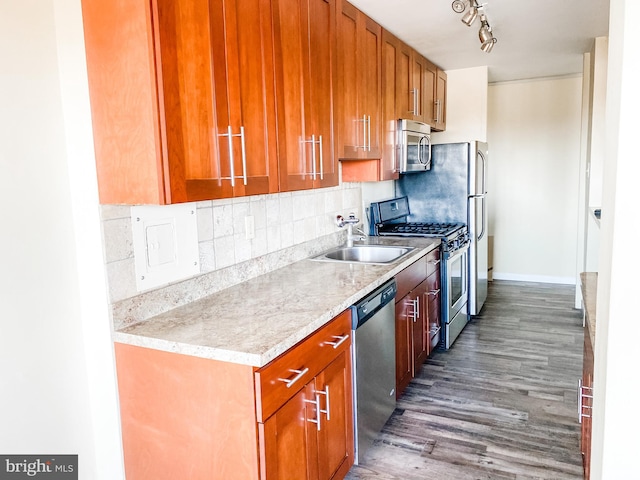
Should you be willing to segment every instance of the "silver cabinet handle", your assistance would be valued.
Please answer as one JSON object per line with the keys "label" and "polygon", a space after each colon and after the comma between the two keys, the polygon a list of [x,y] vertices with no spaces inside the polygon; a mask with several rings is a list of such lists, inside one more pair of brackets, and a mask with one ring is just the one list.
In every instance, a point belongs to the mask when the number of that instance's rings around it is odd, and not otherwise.
{"label": "silver cabinet handle", "polygon": [[[326,401],[326,409],[324,410],[319,410],[320,413],[325,413],[327,421],[330,421],[330,405],[329,386],[325,384],[325,388],[324,391],[317,392],[316,395],[320,394],[321,395],[325,395]],[[319,404],[318,407],[319,409]]]}
{"label": "silver cabinet handle", "polygon": [[240,127],[240,134],[232,134],[232,128],[229,124],[226,134],[219,134],[220,137],[227,137],[228,142],[231,186],[235,188],[235,170],[233,148],[233,137],[241,137],[242,164],[243,171],[242,176],[244,185],[247,185],[246,153],[245,135],[243,126]]}
{"label": "silver cabinet handle", "polygon": [[317,165],[316,144],[320,145],[319,146],[320,168],[319,167],[320,173],[320,179],[323,179],[323,156],[322,135],[318,136],[318,140],[316,140],[316,136],[315,134],[311,136],[311,140],[302,140],[301,142],[306,144],[310,143],[312,147],[312,176],[314,180],[318,177],[317,169]]}
{"label": "silver cabinet handle", "polygon": [[356,138],[356,144],[355,148],[361,148],[365,151],[371,151],[371,119],[370,115],[365,114],[362,118],[354,121],[358,122],[362,122],[363,144],[359,146]]}
{"label": "silver cabinet handle", "polygon": [[325,344],[330,345],[332,345],[334,349],[336,349],[343,343],[348,339],[350,338],[350,334],[347,334],[343,336],[333,336],[334,339],[338,340],[333,342],[326,341]]}
{"label": "silver cabinet handle", "polygon": [[277,379],[279,380],[286,383],[286,387],[289,388],[303,377],[309,371],[308,367],[301,370],[291,369],[290,372],[292,373],[296,373],[296,374],[293,378],[289,379],[281,378]]}
{"label": "silver cabinet handle", "polygon": [[581,377],[578,381],[577,399],[578,407],[578,421],[580,425],[582,422],[582,380]]}
{"label": "silver cabinet handle", "polygon": [[231,184],[233,188],[235,185],[235,169],[234,165],[233,142],[233,138],[232,129],[229,124],[227,134],[223,134],[220,136],[227,136],[228,138],[229,157],[230,165],[230,174]]}
{"label": "silver cabinet handle", "polygon": [[322,135],[319,135],[319,139],[318,141],[319,145],[319,149],[320,163],[319,162],[320,170],[320,178],[322,181],[323,177],[323,154]]}
{"label": "silver cabinet handle", "polygon": [[582,385],[582,379],[580,378],[578,382],[578,420],[581,425],[583,418],[591,418],[591,413],[587,414],[583,413],[584,409],[587,409],[591,411],[593,407],[590,405],[586,405],[584,401],[586,399],[594,399],[592,394],[593,388]]}
{"label": "silver cabinet handle", "polygon": [[412,319],[414,323],[418,321],[420,317],[419,310],[419,298],[421,297],[417,297],[415,300],[411,300],[412,306],[413,308],[413,312],[409,313],[409,315]]}
{"label": "silver cabinet handle", "polygon": [[317,391],[315,394],[315,400],[309,400],[305,399],[304,402],[314,404],[316,408],[316,419],[307,419],[307,421],[311,423],[315,423],[317,426],[317,431],[321,431],[321,414],[322,410],[320,408],[320,395]]}
{"label": "silver cabinet handle", "polygon": [[413,95],[413,110],[411,113],[414,115],[419,116],[418,106],[419,104],[419,89],[415,88],[411,90],[411,91]]}
{"label": "silver cabinet handle", "polygon": [[428,292],[428,295],[432,295],[435,296],[439,294],[441,290],[439,289],[435,290],[433,290]]}
{"label": "silver cabinet handle", "polygon": [[316,163],[317,161],[316,156],[316,152],[315,143],[316,145],[315,135],[311,135],[312,153],[312,173],[314,181],[316,178]]}
{"label": "silver cabinet handle", "polygon": [[428,263],[432,265],[437,265],[442,261],[439,259],[435,261],[429,261]]}
{"label": "silver cabinet handle", "polygon": [[246,152],[245,137],[244,126],[241,126],[240,129],[241,146],[242,156],[243,179],[243,183],[246,187],[247,183],[247,177],[246,156]]}

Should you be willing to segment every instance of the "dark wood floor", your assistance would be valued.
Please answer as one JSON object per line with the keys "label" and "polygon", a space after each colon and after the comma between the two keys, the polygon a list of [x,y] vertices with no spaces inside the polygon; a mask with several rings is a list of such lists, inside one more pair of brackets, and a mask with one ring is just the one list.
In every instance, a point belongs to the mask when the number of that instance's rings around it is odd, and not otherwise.
{"label": "dark wood floor", "polygon": [[550,479],[582,479],[582,462],[579,447],[580,430],[577,421],[577,383],[582,371],[583,330],[581,312],[573,308],[574,288],[570,286],[500,281],[493,281],[481,315],[468,324],[450,351],[436,351],[427,361],[421,373],[409,386],[397,404],[397,408],[361,464],[352,468],[346,479],[405,480],[421,479],[454,480]]}

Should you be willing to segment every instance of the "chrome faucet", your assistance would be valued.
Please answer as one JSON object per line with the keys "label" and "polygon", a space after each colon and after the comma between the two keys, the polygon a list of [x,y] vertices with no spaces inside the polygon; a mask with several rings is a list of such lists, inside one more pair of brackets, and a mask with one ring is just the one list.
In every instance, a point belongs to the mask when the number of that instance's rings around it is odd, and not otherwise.
{"label": "chrome faucet", "polygon": [[[353,247],[353,241],[365,241],[365,235],[354,235],[353,231],[354,225],[357,225],[360,221],[352,211],[346,220],[342,215],[337,215],[336,220],[336,225],[341,228],[346,225],[348,230],[347,233],[347,247]],[[364,233],[359,229],[355,229],[362,233]]]}

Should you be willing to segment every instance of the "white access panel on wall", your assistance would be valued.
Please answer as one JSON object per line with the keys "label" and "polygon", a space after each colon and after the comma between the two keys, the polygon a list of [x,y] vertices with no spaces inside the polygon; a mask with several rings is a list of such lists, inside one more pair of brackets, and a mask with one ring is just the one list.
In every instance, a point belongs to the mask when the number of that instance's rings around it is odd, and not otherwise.
{"label": "white access panel on wall", "polygon": [[131,215],[136,276],[136,283],[138,291],[146,290],[170,283],[195,275],[199,273],[199,254],[197,236],[197,218],[195,205],[189,204],[180,204],[165,206],[135,206],[131,208]]}

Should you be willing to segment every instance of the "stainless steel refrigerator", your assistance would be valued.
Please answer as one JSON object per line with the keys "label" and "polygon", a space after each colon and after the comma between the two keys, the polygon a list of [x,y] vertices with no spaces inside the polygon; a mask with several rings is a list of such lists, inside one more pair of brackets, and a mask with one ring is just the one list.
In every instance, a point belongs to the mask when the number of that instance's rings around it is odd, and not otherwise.
{"label": "stainless steel refrigerator", "polygon": [[469,255],[469,296],[468,300],[469,314],[478,315],[487,296],[488,280],[488,224],[487,191],[488,144],[481,142],[473,141],[469,142],[432,145],[432,162],[430,171],[402,175],[396,182],[396,192],[398,196],[407,196],[409,200],[410,215],[407,220],[413,222],[450,222],[467,224],[471,241]]}

